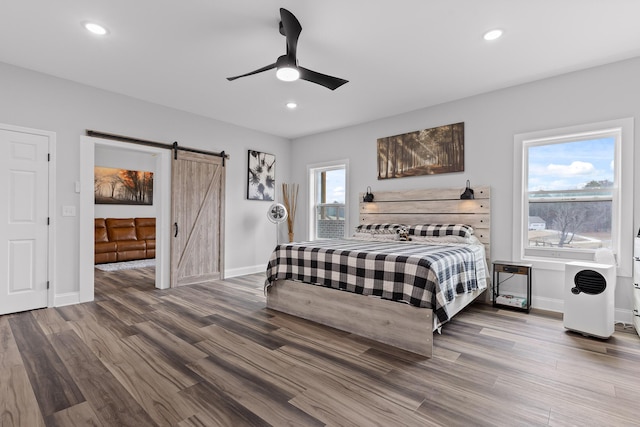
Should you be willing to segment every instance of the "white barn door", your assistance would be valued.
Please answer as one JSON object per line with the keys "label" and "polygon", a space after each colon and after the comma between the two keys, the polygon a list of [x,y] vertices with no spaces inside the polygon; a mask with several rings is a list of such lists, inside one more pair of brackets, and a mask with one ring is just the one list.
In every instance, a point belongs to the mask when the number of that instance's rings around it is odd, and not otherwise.
{"label": "white barn door", "polygon": [[0,156],[0,214],[0,314],[23,311],[47,306],[48,300],[47,282],[48,278],[48,203],[49,167],[48,162],[49,140],[47,136],[9,130],[0,128],[0,148],[3,152]]}

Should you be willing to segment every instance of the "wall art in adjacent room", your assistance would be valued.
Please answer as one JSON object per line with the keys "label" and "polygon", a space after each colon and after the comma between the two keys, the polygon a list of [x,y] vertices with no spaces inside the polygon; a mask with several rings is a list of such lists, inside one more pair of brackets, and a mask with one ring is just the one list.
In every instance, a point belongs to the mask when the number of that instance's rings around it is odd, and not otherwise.
{"label": "wall art in adjacent room", "polygon": [[112,204],[135,205],[153,205],[153,172],[137,171],[116,168],[100,167],[94,167],[94,182],[95,204]]}
{"label": "wall art in adjacent room", "polygon": [[385,179],[456,172],[464,171],[464,122],[458,123],[377,139],[378,179]]}
{"label": "wall art in adjacent room", "polygon": [[275,198],[275,155],[260,152],[253,150],[248,150],[248,176],[247,199],[252,200],[258,200],[273,201]]}

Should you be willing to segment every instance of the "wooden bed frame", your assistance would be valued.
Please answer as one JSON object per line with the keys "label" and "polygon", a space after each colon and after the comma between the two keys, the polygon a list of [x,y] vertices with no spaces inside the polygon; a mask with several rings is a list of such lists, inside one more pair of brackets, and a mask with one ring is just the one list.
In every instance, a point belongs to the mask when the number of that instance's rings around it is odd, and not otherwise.
{"label": "wooden bed frame", "polygon": [[[378,341],[430,358],[433,351],[433,313],[431,309],[419,308],[410,305],[318,286],[314,286],[290,280],[277,280],[267,291],[267,308],[286,313]],[[360,223],[390,223],[413,224],[442,223],[461,223],[470,225],[474,228],[476,237],[485,245],[486,257],[490,261],[490,187],[474,187],[475,200],[459,200],[463,189],[455,188],[414,190],[374,193],[375,198],[373,203],[360,202]],[[481,294],[483,290],[457,296],[448,307],[452,317]],[[358,198],[362,200],[363,194]]]}

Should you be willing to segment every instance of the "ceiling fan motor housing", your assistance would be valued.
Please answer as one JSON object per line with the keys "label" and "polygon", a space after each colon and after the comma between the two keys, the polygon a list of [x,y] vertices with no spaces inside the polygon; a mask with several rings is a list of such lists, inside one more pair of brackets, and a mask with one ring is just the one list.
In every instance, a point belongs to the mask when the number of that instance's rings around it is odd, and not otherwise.
{"label": "ceiling fan motor housing", "polygon": [[334,90],[348,82],[347,80],[316,72],[299,66],[297,59],[297,44],[302,28],[300,23],[294,15],[288,10],[281,8],[280,10],[281,20],[279,24],[279,32],[286,37],[286,54],[279,57],[276,62],[245,74],[226,78],[230,81],[267,71],[275,68],[277,77],[281,80],[288,81],[292,81],[300,79],[314,83],[325,87],[331,90]]}

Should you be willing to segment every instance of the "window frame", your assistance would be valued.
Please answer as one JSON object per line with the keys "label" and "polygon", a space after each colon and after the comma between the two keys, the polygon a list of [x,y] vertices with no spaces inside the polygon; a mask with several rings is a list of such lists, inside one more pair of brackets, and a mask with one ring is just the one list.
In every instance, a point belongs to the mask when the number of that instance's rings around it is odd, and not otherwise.
{"label": "window frame", "polygon": [[516,260],[535,263],[537,267],[555,270],[563,270],[565,262],[578,261],[593,261],[595,250],[570,248],[532,249],[528,247],[529,192],[527,187],[528,179],[528,146],[577,141],[612,134],[616,136],[614,159],[615,163],[615,185],[612,200],[612,248],[618,263],[618,276],[630,277],[633,236],[633,215],[622,215],[623,212],[633,212],[633,148],[634,142],[633,117],[548,130],[518,134],[514,135],[514,182],[513,195],[514,205],[512,257]]}
{"label": "window frame", "polygon": [[316,175],[318,172],[342,169],[345,171],[345,185],[344,222],[344,237],[348,236],[349,224],[349,163],[348,159],[343,159],[339,160],[307,165],[307,178],[308,200],[307,199],[308,215],[307,219],[308,227],[308,240],[319,240],[316,236],[316,198],[316,187],[317,189]]}

